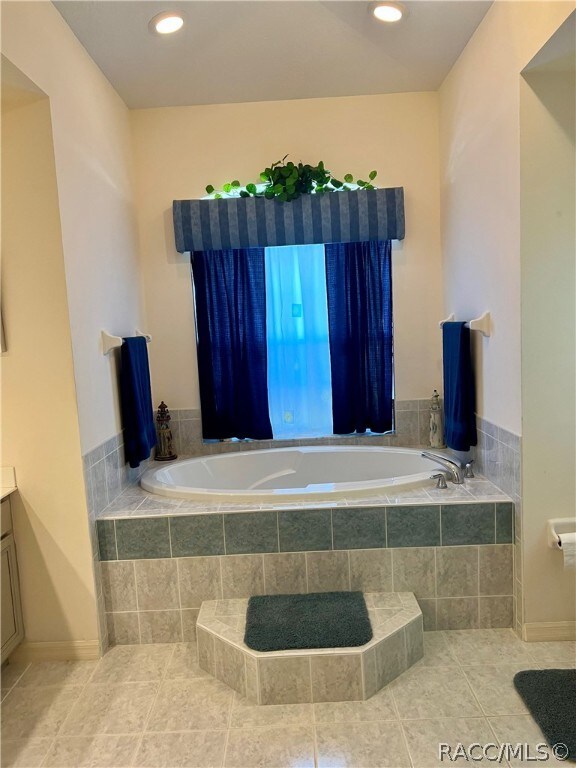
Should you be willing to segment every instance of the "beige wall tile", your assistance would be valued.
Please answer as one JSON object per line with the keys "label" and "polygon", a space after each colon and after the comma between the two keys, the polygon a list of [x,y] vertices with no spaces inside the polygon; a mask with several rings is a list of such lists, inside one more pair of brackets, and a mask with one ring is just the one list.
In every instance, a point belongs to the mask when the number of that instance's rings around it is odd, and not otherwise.
{"label": "beige wall tile", "polygon": [[138,560],[134,562],[135,568],[138,610],[158,610],[179,609],[178,587],[176,561],[169,559],[160,559],[158,560]]}
{"label": "beige wall tile", "polygon": [[436,609],[437,603],[436,599],[430,598],[432,599],[418,599],[418,603],[423,615],[424,631],[434,631],[437,629],[436,614]]}
{"label": "beige wall tile", "polygon": [[392,555],[389,549],[370,549],[368,550],[349,550],[350,572],[350,586],[352,590],[385,592],[392,590]]}
{"label": "beige wall tile", "polygon": [[304,553],[276,553],[263,555],[265,594],[297,594],[306,593],[306,562]]}
{"label": "beige wall tile", "polygon": [[192,558],[177,558],[177,565],[181,604],[182,608],[194,608],[199,609],[203,601],[218,599],[222,597],[220,569],[220,559],[216,557],[196,557]]}
{"label": "beige wall tile", "polygon": [[478,597],[464,597],[460,598],[439,598],[437,601],[437,630],[460,629],[477,629],[479,625],[478,604]]}
{"label": "beige wall tile", "polygon": [[514,598],[510,596],[481,596],[479,599],[479,624],[480,628],[504,628],[511,627],[515,624],[513,620]]}
{"label": "beige wall tile", "polygon": [[277,659],[258,659],[258,669],[260,684],[261,704],[277,704],[308,703],[312,701],[310,666],[308,658],[294,656],[289,658]]}
{"label": "beige wall tile", "polygon": [[447,597],[470,596],[478,594],[478,546],[459,546],[457,547],[439,547],[436,551],[436,571],[437,597]]}
{"label": "beige wall tile", "polygon": [[139,613],[141,643],[145,644],[156,643],[178,643],[182,642],[182,634],[181,615],[179,610],[171,610],[169,611],[145,611]]}
{"label": "beige wall tile", "polygon": [[512,545],[496,545],[480,547],[480,595],[513,595],[513,552]]}
{"label": "beige wall tile", "polygon": [[107,613],[106,616],[109,642],[111,646],[118,645],[130,645],[140,643],[140,636],[138,612],[130,612],[128,613]]}
{"label": "beige wall tile", "polygon": [[393,590],[402,592],[407,591],[413,592],[417,598],[431,598],[436,596],[435,587],[435,550],[431,547],[426,548],[400,548],[391,550],[392,554]]}
{"label": "beige wall tile", "polygon": [[311,657],[312,697],[314,702],[357,701],[363,698],[361,661],[360,654],[345,656],[315,656]]}
{"label": "beige wall tile", "polygon": [[137,609],[134,563],[130,561],[106,561],[99,564],[104,599],[107,612],[133,611]]}
{"label": "beige wall tile", "polygon": [[208,672],[213,676],[215,672],[215,659],[214,636],[202,629],[198,628],[197,631],[197,638],[198,660],[200,668]]}
{"label": "beige wall tile", "polygon": [[199,612],[199,609],[181,610],[182,617],[183,639],[184,642],[196,642],[196,624]]}
{"label": "beige wall tile", "polygon": [[220,680],[244,697],[246,693],[245,666],[244,654],[237,648],[215,637],[214,641],[215,677]]}
{"label": "beige wall tile", "polygon": [[308,580],[308,592],[344,591],[350,589],[348,552],[340,551],[328,551],[324,552],[306,552],[306,557]]}
{"label": "beige wall tile", "polygon": [[423,621],[421,617],[407,624],[405,628],[406,646],[406,662],[408,667],[414,664],[422,658],[424,654],[424,644]]}
{"label": "beige wall tile", "polygon": [[264,578],[263,555],[251,555],[224,556],[220,558],[222,571],[222,589],[224,598],[245,598],[254,595],[264,594]]}

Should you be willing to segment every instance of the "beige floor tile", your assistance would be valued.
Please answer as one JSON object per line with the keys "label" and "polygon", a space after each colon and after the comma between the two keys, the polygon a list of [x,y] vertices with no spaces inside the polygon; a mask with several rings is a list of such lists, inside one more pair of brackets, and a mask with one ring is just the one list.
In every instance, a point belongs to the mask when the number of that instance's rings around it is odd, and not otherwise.
{"label": "beige floor tile", "polygon": [[232,707],[230,723],[230,728],[238,728],[283,725],[289,725],[308,724],[312,723],[314,714],[311,704],[267,705],[254,705],[236,693]]}
{"label": "beige floor tile", "polygon": [[163,733],[145,734],[134,764],[139,768],[218,768],[222,767],[227,733],[224,729],[219,731],[203,731],[172,733]]}
{"label": "beige floor tile", "polygon": [[68,686],[64,687],[49,687],[37,689],[14,688],[5,700],[2,709],[2,722],[1,727],[2,739],[17,739],[31,737],[55,736],[70,711],[77,701],[82,689],[80,686]]}
{"label": "beige floor tile", "polygon": [[92,683],[109,683],[114,684],[128,682],[143,682],[160,680],[163,676],[174,651],[174,645],[167,644],[163,645],[151,645],[115,646],[108,651],[104,657],[100,660],[91,680]]}
{"label": "beige floor tile", "polygon": [[226,728],[228,724],[229,714],[233,696],[233,691],[218,680],[201,678],[192,680],[169,680],[163,682],[148,721],[146,731],[170,731],[216,729]]}
{"label": "beige floor tile", "polygon": [[12,741],[6,740],[2,741],[0,753],[0,765],[4,768],[38,768],[41,764],[53,740],[51,736],[50,738],[37,738],[16,740]]}
{"label": "beige floor tile", "polygon": [[140,735],[126,736],[127,735],[116,736],[106,735],[93,737],[61,737],[56,739],[50,748],[47,756],[42,764],[43,768],[130,768],[133,758],[140,740]]}
{"label": "beige floor tile", "polygon": [[396,720],[397,716],[390,690],[386,687],[365,701],[348,702],[320,703],[314,705],[314,714],[316,723],[341,723]]}
{"label": "beige floor tile", "polygon": [[32,663],[17,683],[18,687],[35,687],[56,685],[60,686],[71,685],[86,685],[98,664],[98,661],[56,661],[52,662],[44,662]]}
{"label": "beige floor tile", "polygon": [[147,715],[158,690],[159,684],[154,682],[145,682],[141,683],[123,683],[118,685],[96,684],[92,683],[86,686],[62,727],[59,735],[90,736],[101,734],[132,734],[143,730]]}
{"label": "beige floor tile", "polygon": [[314,750],[313,729],[309,726],[296,725],[280,727],[265,727],[250,729],[230,729],[224,765],[228,768],[314,768]]}
{"label": "beige floor tile", "polygon": [[8,662],[1,670],[0,677],[2,691],[8,691],[17,683],[29,666],[27,663],[12,663]]}
{"label": "beige floor tile", "polygon": [[445,667],[457,664],[457,661],[446,640],[444,632],[424,632],[424,656],[417,664],[420,666],[427,666],[434,667],[441,666]]}
{"label": "beige floor tile", "polygon": [[525,669],[525,665],[507,665],[487,666],[477,666],[461,667],[485,715],[507,715],[524,714],[528,712],[521,698],[516,691],[513,682],[514,675],[519,671]]}
{"label": "beige floor tile", "polygon": [[[530,715],[518,716],[487,718],[500,744],[513,745],[528,745],[530,752],[524,754],[524,760],[520,757],[510,757],[508,761],[511,767],[543,765],[550,766],[571,765],[555,759],[546,744],[544,737],[539,728]],[[542,751],[549,755],[549,759],[537,763],[534,759],[537,755],[538,745],[541,745]]]}
{"label": "beige floor tile", "polygon": [[416,667],[409,670],[389,686],[401,719],[408,719],[466,717],[474,717],[483,715],[463,673],[458,667]]}
{"label": "beige floor tile", "polygon": [[536,667],[543,669],[549,668],[558,669],[576,669],[576,660],[574,661],[565,662],[557,661],[541,662],[537,665],[533,665],[535,669]]}
{"label": "beige floor tile", "polygon": [[460,664],[465,665],[501,664],[522,663],[527,664],[529,669],[534,659],[529,651],[529,645],[520,640],[511,629],[482,629],[480,630],[460,630],[446,631],[445,635],[449,648]]}
{"label": "beige floor tile", "polygon": [[400,768],[411,765],[399,723],[389,722],[348,723],[344,728],[341,724],[324,724],[316,726],[316,739],[318,759],[318,768]]}
{"label": "beige floor tile", "polygon": [[197,647],[196,643],[183,643],[181,644],[175,644],[173,655],[168,665],[165,677],[168,679],[187,679],[203,677],[209,677],[208,673],[201,669],[198,664],[198,660]]}
{"label": "beige floor tile", "polygon": [[[412,720],[402,722],[410,755],[414,768],[430,768],[440,765],[464,765],[469,764],[464,758],[450,759],[460,744],[466,747],[475,743],[483,745],[494,742],[494,737],[486,718],[451,718],[449,719]],[[441,757],[441,745],[448,745],[450,751]],[[490,764],[485,760],[483,764]]]}
{"label": "beige floor tile", "polygon": [[539,663],[544,664],[552,662],[563,662],[570,663],[576,666],[576,641],[567,641],[565,642],[538,642],[525,644],[531,656]]}

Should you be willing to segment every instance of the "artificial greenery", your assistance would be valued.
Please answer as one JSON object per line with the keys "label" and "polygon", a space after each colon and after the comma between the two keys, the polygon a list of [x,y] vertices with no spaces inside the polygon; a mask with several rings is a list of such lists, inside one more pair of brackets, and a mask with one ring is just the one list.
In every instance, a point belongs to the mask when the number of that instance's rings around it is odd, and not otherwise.
{"label": "artificial greenery", "polygon": [[341,181],[333,176],[331,172],[326,169],[322,160],[315,166],[307,164],[289,162],[285,163],[288,154],[283,159],[272,164],[260,173],[260,178],[263,183],[259,188],[254,182],[242,186],[237,179],[223,185],[221,190],[216,190],[211,184],[206,187],[207,194],[219,199],[226,194],[235,193],[242,197],[264,197],[268,199],[277,199],[284,202],[292,201],[304,194],[319,194],[357,188],[371,190],[376,188],[372,183],[378,174],[376,170],[371,171],[368,176],[369,181],[358,179],[354,184],[354,178],[352,174],[346,174]]}

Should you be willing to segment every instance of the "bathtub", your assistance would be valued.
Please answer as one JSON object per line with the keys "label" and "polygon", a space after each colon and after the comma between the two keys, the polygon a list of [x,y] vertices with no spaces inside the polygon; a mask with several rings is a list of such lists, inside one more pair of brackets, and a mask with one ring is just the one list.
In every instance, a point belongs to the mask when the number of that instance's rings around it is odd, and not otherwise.
{"label": "bathtub", "polygon": [[325,500],[342,497],[385,494],[388,489],[399,490],[426,484],[431,488],[430,477],[442,468],[433,461],[422,457],[419,450],[378,447],[314,446],[238,452],[183,460],[146,472],[141,480],[141,485],[146,491],[165,496],[199,501],[251,503]]}

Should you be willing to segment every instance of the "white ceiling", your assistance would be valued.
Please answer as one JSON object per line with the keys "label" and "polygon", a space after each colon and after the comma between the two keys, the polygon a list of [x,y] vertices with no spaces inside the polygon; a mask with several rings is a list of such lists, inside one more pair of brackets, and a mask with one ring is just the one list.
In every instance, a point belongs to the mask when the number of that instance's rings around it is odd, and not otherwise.
{"label": "white ceiling", "polygon": [[[61,0],[53,3],[129,107],[138,108],[437,90],[492,3],[475,0],[425,0],[404,2],[410,14],[396,26],[375,21],[365,0],[176,0],[172,2],[152,0]],[[173,36],[160,36],[149,32],[148,23],[153,16],[167,10],[179,10],[185,17],[185,27]]]}

